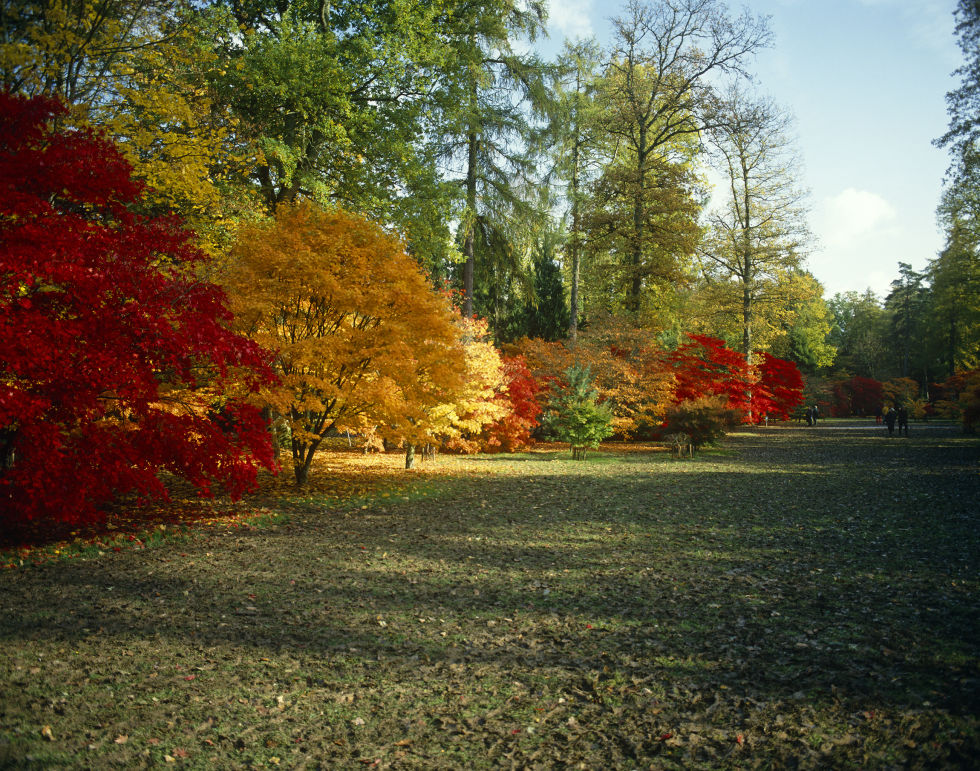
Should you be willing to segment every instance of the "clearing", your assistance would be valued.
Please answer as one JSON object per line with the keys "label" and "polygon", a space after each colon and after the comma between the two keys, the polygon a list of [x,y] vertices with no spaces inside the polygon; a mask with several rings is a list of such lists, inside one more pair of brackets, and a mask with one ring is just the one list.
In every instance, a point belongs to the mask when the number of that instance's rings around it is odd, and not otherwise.
{"label": "clearing", "polygon": [[341,473],[338,461],[361,463],[352,453],[338,453],[313,470],[322,480],[300,495],[285,480],[267,484],[260,496],[238,506],[272,515],[265,525],[250,528],[213,526],[141,549],[95,550],[0,571],[0,767],[364,768],[431,769],[483,768],[976,767],[980,753],[980,540],[980,442],[948,427],[913,425],[911,438],[889,438],[868,423],[823,423],[815,428],[788,426],[740,430],[715,450],[684,461],[640,447],[604,451],[574,463],[565,451],[505,456],[439,457],[416,472],[400,472],[400,455],[369,458],[360,477]]}

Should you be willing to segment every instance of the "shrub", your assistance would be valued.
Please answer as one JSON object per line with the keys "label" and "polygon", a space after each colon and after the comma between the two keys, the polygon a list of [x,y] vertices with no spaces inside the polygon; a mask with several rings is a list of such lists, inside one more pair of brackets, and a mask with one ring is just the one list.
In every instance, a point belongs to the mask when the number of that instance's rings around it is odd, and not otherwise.
{"label": "shrub", "polygon": [[685,434],[690,437],[692,446],[696,449],[715,443],[725,435],[726,429],[741,422],[744,414],[739,410],[729,407],[725,397],[709,396],[685,400],[668,408],[664,428],[664,434]]}
{"label": "shrub", "polygon": [[603,440],[613,433],[612,425],[613,413],[607,402],[598,402],[598,392],[593,386],[590,368],[574,365],[565,371],[564,386],[555,393],[549,405],[548,426],[560,440],[570,443],[574,459],[585,459],[587,448],[595,448]]}

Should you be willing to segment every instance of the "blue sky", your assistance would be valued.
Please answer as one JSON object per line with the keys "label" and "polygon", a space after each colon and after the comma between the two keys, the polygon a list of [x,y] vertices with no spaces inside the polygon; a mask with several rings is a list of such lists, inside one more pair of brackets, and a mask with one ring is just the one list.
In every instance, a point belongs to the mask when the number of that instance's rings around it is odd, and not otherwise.
{"label": "blue sky", "polygon": [[[930,143],[946,130],[945,93],[957,84],[951,73],[962,61],[953,33],[955,0],[752,0],[728,3],[733,12],[745,7],[755,14],[769,16],[775,44],[758,55],[751,67],[760,88],[795,116],[797,143],[802,161],[802,185],[810,190],[810,227],[816,237],[807,266],[824,286],[827,298],[838,292],[873,290],[881,297],[888,292],[901,260],[921,271],[943,246],[943,240],[935,215],[948,155]],[[610,18],[620,13],[621,0],[549,0],[551,38],[546,48],[558,48],[563,37],[595,36],[602,44],[609,40]]]}

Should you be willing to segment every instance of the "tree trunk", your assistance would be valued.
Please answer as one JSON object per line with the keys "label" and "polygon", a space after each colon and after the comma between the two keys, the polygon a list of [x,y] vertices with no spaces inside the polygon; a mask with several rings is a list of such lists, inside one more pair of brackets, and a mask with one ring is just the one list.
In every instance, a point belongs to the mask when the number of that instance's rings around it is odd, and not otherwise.
{"label": "tree trunk", "polygon": [[405,469],[413,469],[415,464],[415,448],[414,444],[406,444]]}
{"label": "tree trunk", "polygon": [[752,363],[752,347],[753,343],[752,328],[753,319],[752,316],[752,304],[751,291],[746,283],[743,287],[742,317],[743,315],[743,353],[745,357],[747,365],[751,367]]}
{"label": "tree trunk", "polygon": [[643,216],[644,212],[645,174],[646,151],[645,147],[646,139],[645,127],[641,124],[637,157],[637,186],[634,194],[633,217],[633,243],[629,259],[632,273],[627,302],[627,310],[635,314],[639,313],[641,305],[642,287],[641,265],[642,267],[644,227]]}
{"label": "tree trunk", "polygon": [[294,466],[294,473],[297,485],[301,487],[305,485],[308,479],[309,472],[316,450],[319,446],[320,440],[314,442],[309,444],[305,443],[301,444],[294,439],[292,442],[292,446]]}
{"label": "tree trunk", "polygon": [[467,222],[463,248],[465,259],[463,271],[463,289],[464,297],[463,316],[470,319],[473,315],[474,275],[475,271],[475,242],[477,191],[477,161],[478,137],[475,131],[468,135],[468,156],[466,182]]}
{"label": "tree trunk", "polygon": [[294,464],[294,473],[297,485],[297,486],[302,487],[307,483],[309,470],[309,463]]}
{"label": "tree trunk", "polygon": [[579,150],[577,142],[573,149],[571,189],[572,205],[571,213],[572,221],[570,244],[571,260],[571,278],[569,337],[573,347],[577,340],[578,318],[578,299],[580,264],[580,247],[579,234],[580,230],[578,190],[579,184],[578,175]]}

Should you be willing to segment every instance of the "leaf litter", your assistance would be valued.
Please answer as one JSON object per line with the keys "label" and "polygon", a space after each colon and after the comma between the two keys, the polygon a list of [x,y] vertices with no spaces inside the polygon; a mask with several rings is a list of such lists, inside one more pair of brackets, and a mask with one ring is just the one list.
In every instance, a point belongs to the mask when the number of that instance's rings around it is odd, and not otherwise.
{"label": "leaf litter", "polygon": [[259,768],[263,767],[496,768],[963,767],[979,757],[980,615],[978,608],[978,441],[941,429],[920,428],[910,439],[888,439],[874,429],[825,426],[815,429],[785,427],[739,431],[721,449],[688,462],[620,447],[578,464],[554,450],[517,456],[440,457],[415,474],[399,471],[400,457],[336,453],[321,470],[324,484],[299,493],[277,480],[245,505],[274,515],[263,528],[204,527],[182,541],[0,572],[0,765]]}

